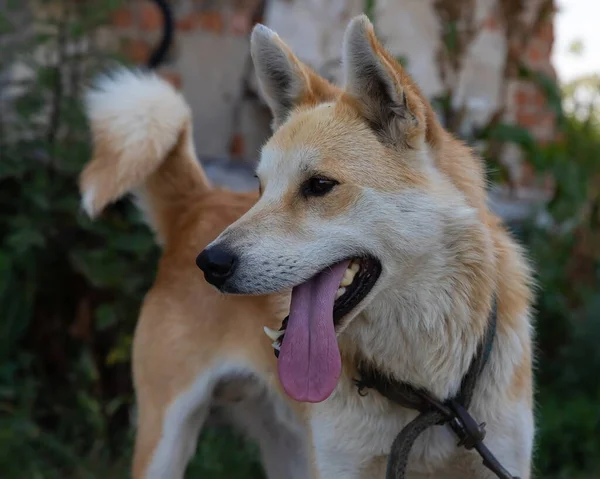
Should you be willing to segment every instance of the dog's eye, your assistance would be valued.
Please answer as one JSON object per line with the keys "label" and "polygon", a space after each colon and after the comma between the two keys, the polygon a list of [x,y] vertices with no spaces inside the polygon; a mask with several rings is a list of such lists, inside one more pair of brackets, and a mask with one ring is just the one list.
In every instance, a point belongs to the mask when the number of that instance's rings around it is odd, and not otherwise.
{"label": "dog's eye", "polygon": [[324,177],[316,176],[309,179],[304,183],[302,188],[302,192],[305,197],[314,196],[322,196],[328,193],[339,183],[335,180],[330,179]]}

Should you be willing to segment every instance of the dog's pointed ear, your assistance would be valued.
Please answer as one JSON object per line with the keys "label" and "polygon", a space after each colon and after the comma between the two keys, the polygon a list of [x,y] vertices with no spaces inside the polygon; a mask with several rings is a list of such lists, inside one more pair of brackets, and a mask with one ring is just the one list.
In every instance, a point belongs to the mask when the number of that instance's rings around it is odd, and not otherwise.
{"label": "dog's pointed ear", "polygon": [[332,100],[338,95],[338,90],[326,80],[318,75],[299,60],[277,34],[263,25],[259,24],[254,27],[251,36],[251,53],[258,81],[273,115],[273,128],[278,127],[284,122],[295,107],[314,105]]}
{"label": "dog's pointed ear", "polygon": [[361,113],[367,120],[374,130],[389,142],[396,143],[411,144],[425,129],[424,105],[417,87],[394,58],[388,53],[377,39],[372,25],[366,15],[359,15],[350,21],[344,36],[343,55],[346,94],[355,100]]}

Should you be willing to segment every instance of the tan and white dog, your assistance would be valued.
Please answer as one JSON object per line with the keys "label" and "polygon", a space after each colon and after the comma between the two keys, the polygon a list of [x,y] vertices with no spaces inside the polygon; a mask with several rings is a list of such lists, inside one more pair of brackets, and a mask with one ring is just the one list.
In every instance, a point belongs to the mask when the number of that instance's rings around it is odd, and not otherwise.
{"label": "tan and white dog", "polygon": [[[134,341],[134,374],[139,413],[134,469],[136,478],[182,478],[200,429],[213,404],[223,405],[231,419],[259,441],[266,471],[270,478],[382,478],[393,438],[417,413],[393,404],[374,391],[361,397],[354,383],[359,362],[369,363],[385,374],[428,390],[442,400],[455,395],[485,333],[494,296],[497,302],[497,330],[489,360],[479,379],[469,412],[478,420],[487,422],[486,444],[510,473],[529,479],[534,430],[532,399],[530,271],[522,253],[487,206],[483,167],[469,149],[444,130],[416,85],[377,40],[366,16],[351,20],[343,44],[344,88],[335,87],[303,65],[273,31],[258,25],[251,35],[251,50],[259,82],[274,116],[274,135],[263,148],[257,172],[261,185],[261,198],[212,188],[197,163],[191,139],[190,112],[181,97],[155,76],[123,72],[103,80],[87,98],[95,143],[94,158],[82,175],[83,205],[91,216],[128,191],[138,189],[138,195],[164,249],[155,284],[145,300]],[[435,426],[421,435],[410,452],[409,478],[493,478],[473,451],[460,450],[449,428]],[[276,360],[263,324],[280,356]],[[211,287],[192,263],[196,259]],[[284,333],[278,331],[289,311]]]}

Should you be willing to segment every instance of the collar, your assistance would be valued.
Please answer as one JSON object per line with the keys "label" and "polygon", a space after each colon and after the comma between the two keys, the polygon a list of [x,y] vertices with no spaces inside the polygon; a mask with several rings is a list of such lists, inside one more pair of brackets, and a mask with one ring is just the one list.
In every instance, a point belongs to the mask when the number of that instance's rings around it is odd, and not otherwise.
{"label": "collar", "polygon": [[459,439],[458,445],[470,449],[476,449],[481,456],[485,466],[501,479],[515,479],[497,460],[482,442],[485,436],[485,423],[478,424],[468,411],[477,382],[490,356],[496,334],[497,320],[497,303],[494,295],[485,334],[469,367],[462,379],[460,389],[454,397],[444,400],[436,398],[426,390],[395,379],[376,369],[372,364],[360,363],[358,367],[359,379],[355,381],[360,395],[366,395],[366,389],[374,389],[389,400],[407,408],[416,410],[421,413],[401,431],[393,442],[387,465],[386,479],[404,479],[410,450],[421,432],[433,425],[448,425]]}
{"label": "collar", "polygon": [[[433,396],[423,389],[415,387],[409,383],[398,381],[390,376],[378,370],[370,363],[361,362],[358,366],[359,379],[355,381],[360,395],[365,395],[365,389],[374,389],[386,398],[407,408],[424,412],[430,409],[430,400],[434,400]],[[460,390],[454,397],[449,399],[457,401],[467,408],[469,407],[477,380],[489,359],[496,333],[497,319],[497,304],[494,296],[492,307],[488,319],[488,323],[485,334],[469,367],[461,382]]]}

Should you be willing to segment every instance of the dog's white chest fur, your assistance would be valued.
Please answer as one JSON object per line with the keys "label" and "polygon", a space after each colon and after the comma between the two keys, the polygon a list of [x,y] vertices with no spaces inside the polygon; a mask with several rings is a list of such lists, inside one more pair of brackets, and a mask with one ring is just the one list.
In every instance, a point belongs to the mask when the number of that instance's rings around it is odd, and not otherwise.
{"label": "dog's white chest fur", "polygon": [[[312,407],[311,424],[319,471],[322,479],[337,478],[383,477],[388,454],[396,436],[418,413],[392,404],[373,390],[369,390],[366,396],[360,396],[356,387],[349,378],[342,378],[335,393],[327,400]],[[427,474],[442,467],[456,451],[456,440],[446,426],[434,426],[422,434],[412,448],[409,465],[409,470],[422,474]],[[381,470],[376,476],[371,476],[375,471]]]}

